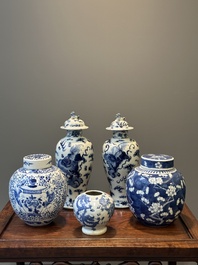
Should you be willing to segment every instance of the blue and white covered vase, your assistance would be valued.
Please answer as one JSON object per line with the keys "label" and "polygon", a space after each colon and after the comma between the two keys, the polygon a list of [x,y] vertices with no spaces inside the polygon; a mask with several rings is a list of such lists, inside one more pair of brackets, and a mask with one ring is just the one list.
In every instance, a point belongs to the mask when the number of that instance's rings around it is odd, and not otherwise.
{"label": "blue and white covered vase", "polygon": [[111,124],[111,126],[105,129],[113,131],[113,136],[103,144],[102,155],[104,168],[106,173],[109,184],[110,190],[110,194],[114,201],[116,208],[128,208],[128,203],[126,193],[126,179],[129,173],[134,167],[139,166],[139,162],[140,158],[139,153],[139,147],[136,141],[128,137],[128,131],[134,128],[129,126],[125,118],[118,113],[115,120]]}
{"label": "blue and white covered vase", "polygon": [[61,126],[61,128],[67,131],[66,136],[59,141],[56,146],[56,150],[55,154],[56,164],[63,172],[66,177],[68,186],[66,201],[65,200],[64,208],[73,209],[73,204],[76,197],[83,192],[86,192],[92,169],[93,157],[94,153],[92,143],[86,138],[82,134],[82,130],[86,129],[88,128],[82,120],[72,111],[70,118],[64,122],[64,126]]}
{"label": "blue and white covered vase", "polygon": [[65,177],[61,170],[52,164],[52,156],[45,154],[32,154],[24,157],[23,160],[23,167],[15,171],[11,177],[9,183],[9,196],[11,204],[13,209],[20,219],[21,219],[27,224],[33,226],[41,226],[46,225],[52,222],[57,216],[62,209],[66,198],[67,185]]}
{"label": "blue and white covered vase", "polygon": [[74,202],[74,214],[79,222],[82,224],[82,231],[84,234],[91,235],[100,235],[104,234],[107,230],[107,225],[111,218],[114,212],[114,207],[115,209],[114,203],[112,197],[108,194],[102,191],[96,190],[89,190],[79,195],[78,195]]}
{"label": "blue and white covered vase", "polygon": [[173,222],[180,214],[183,208],[184,203],[185,199],[186,188],[184,178],[180,172],[174,167],[174,159],[172,156],[160,154],[159,155],[153,154],[146,154],[141,156],[141,165],[137,167],[130,172],[128,176],[126,185],[127,187],[127,196],[129,204],[130,209],[134,214],[137,219],[146,225],[161,226],[165,226]]}

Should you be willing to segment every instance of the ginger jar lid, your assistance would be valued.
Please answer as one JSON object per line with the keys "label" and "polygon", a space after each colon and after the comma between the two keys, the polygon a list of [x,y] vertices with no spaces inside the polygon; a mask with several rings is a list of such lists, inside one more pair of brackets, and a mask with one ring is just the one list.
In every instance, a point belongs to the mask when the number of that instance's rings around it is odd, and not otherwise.
{"label": "ginger jar lid", "polygon": [[172,156],[163,154],[145,154],[141,156],[141,165],[148,168],[157,169],[169,169],[174,167],[174,158]]}
{"label": "ginger jar lid", "polygon": [[64,122],[64,126],[59,127],[62,129],[69,130],[79,130],[88,129],[88,126],[86,126],[83,120],[79,118],[79,116],[74,113],[76,112],[71,112],[71,117],[67,120]]}
{"label": "ginger jar lid", "polygon": [[43,169],[48,168],[52,166],[52,157],[50,155],[46,154],[29,154],[31,155],[24,156],[23,159],[23,167],[26,169],[31,169],[29,170],[36,169]]}
{"label": "ginger jar lid", "polygon": [[116,115],[116,119],[112,122],[110,126],[106,128],[106,130],[119,131],[125,131],[134,129],[134,128],[129,126],[127,121],[126,121],[125,117],[121,117],[121,114],[119,113],[117,114]]}

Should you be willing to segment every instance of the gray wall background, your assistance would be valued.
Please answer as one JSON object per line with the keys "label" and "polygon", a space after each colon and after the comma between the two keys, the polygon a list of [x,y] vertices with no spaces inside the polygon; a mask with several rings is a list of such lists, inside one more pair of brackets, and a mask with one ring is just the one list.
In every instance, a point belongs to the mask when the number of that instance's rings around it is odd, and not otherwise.
{"label": "gray wall background", "polygon": [[101,154],[103,142],[111,136],[111,132],[104,130],[115,119],[115,114],[120,112],[135,129],[129,133],[130,137],[135,139],[140,145],[141,153],[165,153],[175,157],[175,165],[183,174],[186,180],[187,190],[186,200],[194,214],[198,217],[197,196],[198,175],[197,171],[198,91],[198,15],[198,0],[102,0],[98,1],[88,0],[77,1],[71,0],[59,0],[55,1],[47,0],[0,0],[0,112],[1,134],[0,141],[1,178],[0,203],[1,209],[8,200],[8,180],[15,170],[22,166],[22,159],[24,155],[35,153],[48,153],[54,157],[55,147],[60,138],[64,137],[65,132],[59,128],[69,116],[71,111],[76,111],[90,128],[82,134],[93,142],[95,153],[95,158],[93,170],[89,185],[90,189],[100,189],[108,192],[108,184],[103,168]]}

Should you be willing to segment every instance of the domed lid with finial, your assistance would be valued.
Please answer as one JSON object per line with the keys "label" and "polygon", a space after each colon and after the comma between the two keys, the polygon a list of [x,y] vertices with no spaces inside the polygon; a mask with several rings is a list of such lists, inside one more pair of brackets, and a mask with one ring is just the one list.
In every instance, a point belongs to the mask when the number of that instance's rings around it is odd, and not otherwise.
{"label": "domed lid with finial", "polygon": [[65,121],[64,126],[59,127],[62,129],[69,130],[79,130],[88,129],[88,126],[85,125],[84,121],[80,119],[78,115],[76,115],[74,111],[72,112],[71,113],[71,117],[67,120]]}
{"label": "domed lid with finial", "polygon": [[125,117],[121,117],[121,114],[119,113],[117,114],[116,115],[116,119],[112,122],[110,126],[105,129],[115,131],[122,131],[131,130],[134,128],[129,126],[127,121],[126,121]]}

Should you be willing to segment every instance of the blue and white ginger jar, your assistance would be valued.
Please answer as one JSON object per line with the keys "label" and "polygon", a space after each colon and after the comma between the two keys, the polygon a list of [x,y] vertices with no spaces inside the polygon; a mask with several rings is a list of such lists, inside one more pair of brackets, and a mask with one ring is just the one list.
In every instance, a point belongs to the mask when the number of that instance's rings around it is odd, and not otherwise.
{"label": "blue and white ginger jar", "polygon": [[172,156],[160,154],[159,155],[153,154],[147,154],[141,156],[141,165],[137,167],[130,172],[128,176],[126,185],[127,187],[127,196],[130,209],[134,214],[137,219],[146,225],[161,226],[165,226],[173,222],[180,214],[183,208],[185,200],[186,188],[184,178],[180,172],[174,167],[174,159]]}
{"label": "blue and white ginger jar", "polygon": [[111,126],[105,129],[113,131],[113,136],[103,144],[102,155],[104,168],[106,173],[109,184],[110,190],[110,194],[114,201],[116,208],[128,208],[128,203],[126,193],[126,179],[129,173],[134,167],[139,166],[140,154],[139,147],[136,141],[128,137],[128,131],[134,128],[129,126],[125,118],[118,113],[115,120],[111,124]]}
{"label": "blue and white ginger jar", "polygon": [[74,202],[74,214],[79,222],[82,224],[82,231],[84,234],[91,235],[100,235],[104,234],[107,230],[107,224],[112,216],[114,212],[114,208],[115,208],[113,200],[110,195],[102,191],[96,190],[89,190],[77,196],[77,197]]}
{"label": "blue and white ginger jar", "polygon": [[20,219],[21,219],[27,224],[33,226],[39,226],[46,225],[50,223],[56,218],[58,214],[63,208],[66,197],[66,192],[67,186],[66,179],[64,175],[61,170],[52,164],[52,156],[45,154],[33,154],[23,157],[23,167],[15,171],[11,177],[9,183],[9,196],[11,204],[13,209]]}
{"label": "blue and white ginger jar", "polygon": [[94,155],[92,143],[86,138],[82,134],[82,130],[83,130],[88,128],[82,120],[72,111],[70,118],[64,122],[64,126],[61,126],[61,128],[67,131],[66,136],[59,141],[56,146],[55,158],[56,160],[56,165],[62,170],[66,177],[68,186],[66,201],[65,200],[64,208],[73,209],[73,204],[76,197],[83,192],[87,191],[87,188],[92,170],[93,156]]}

